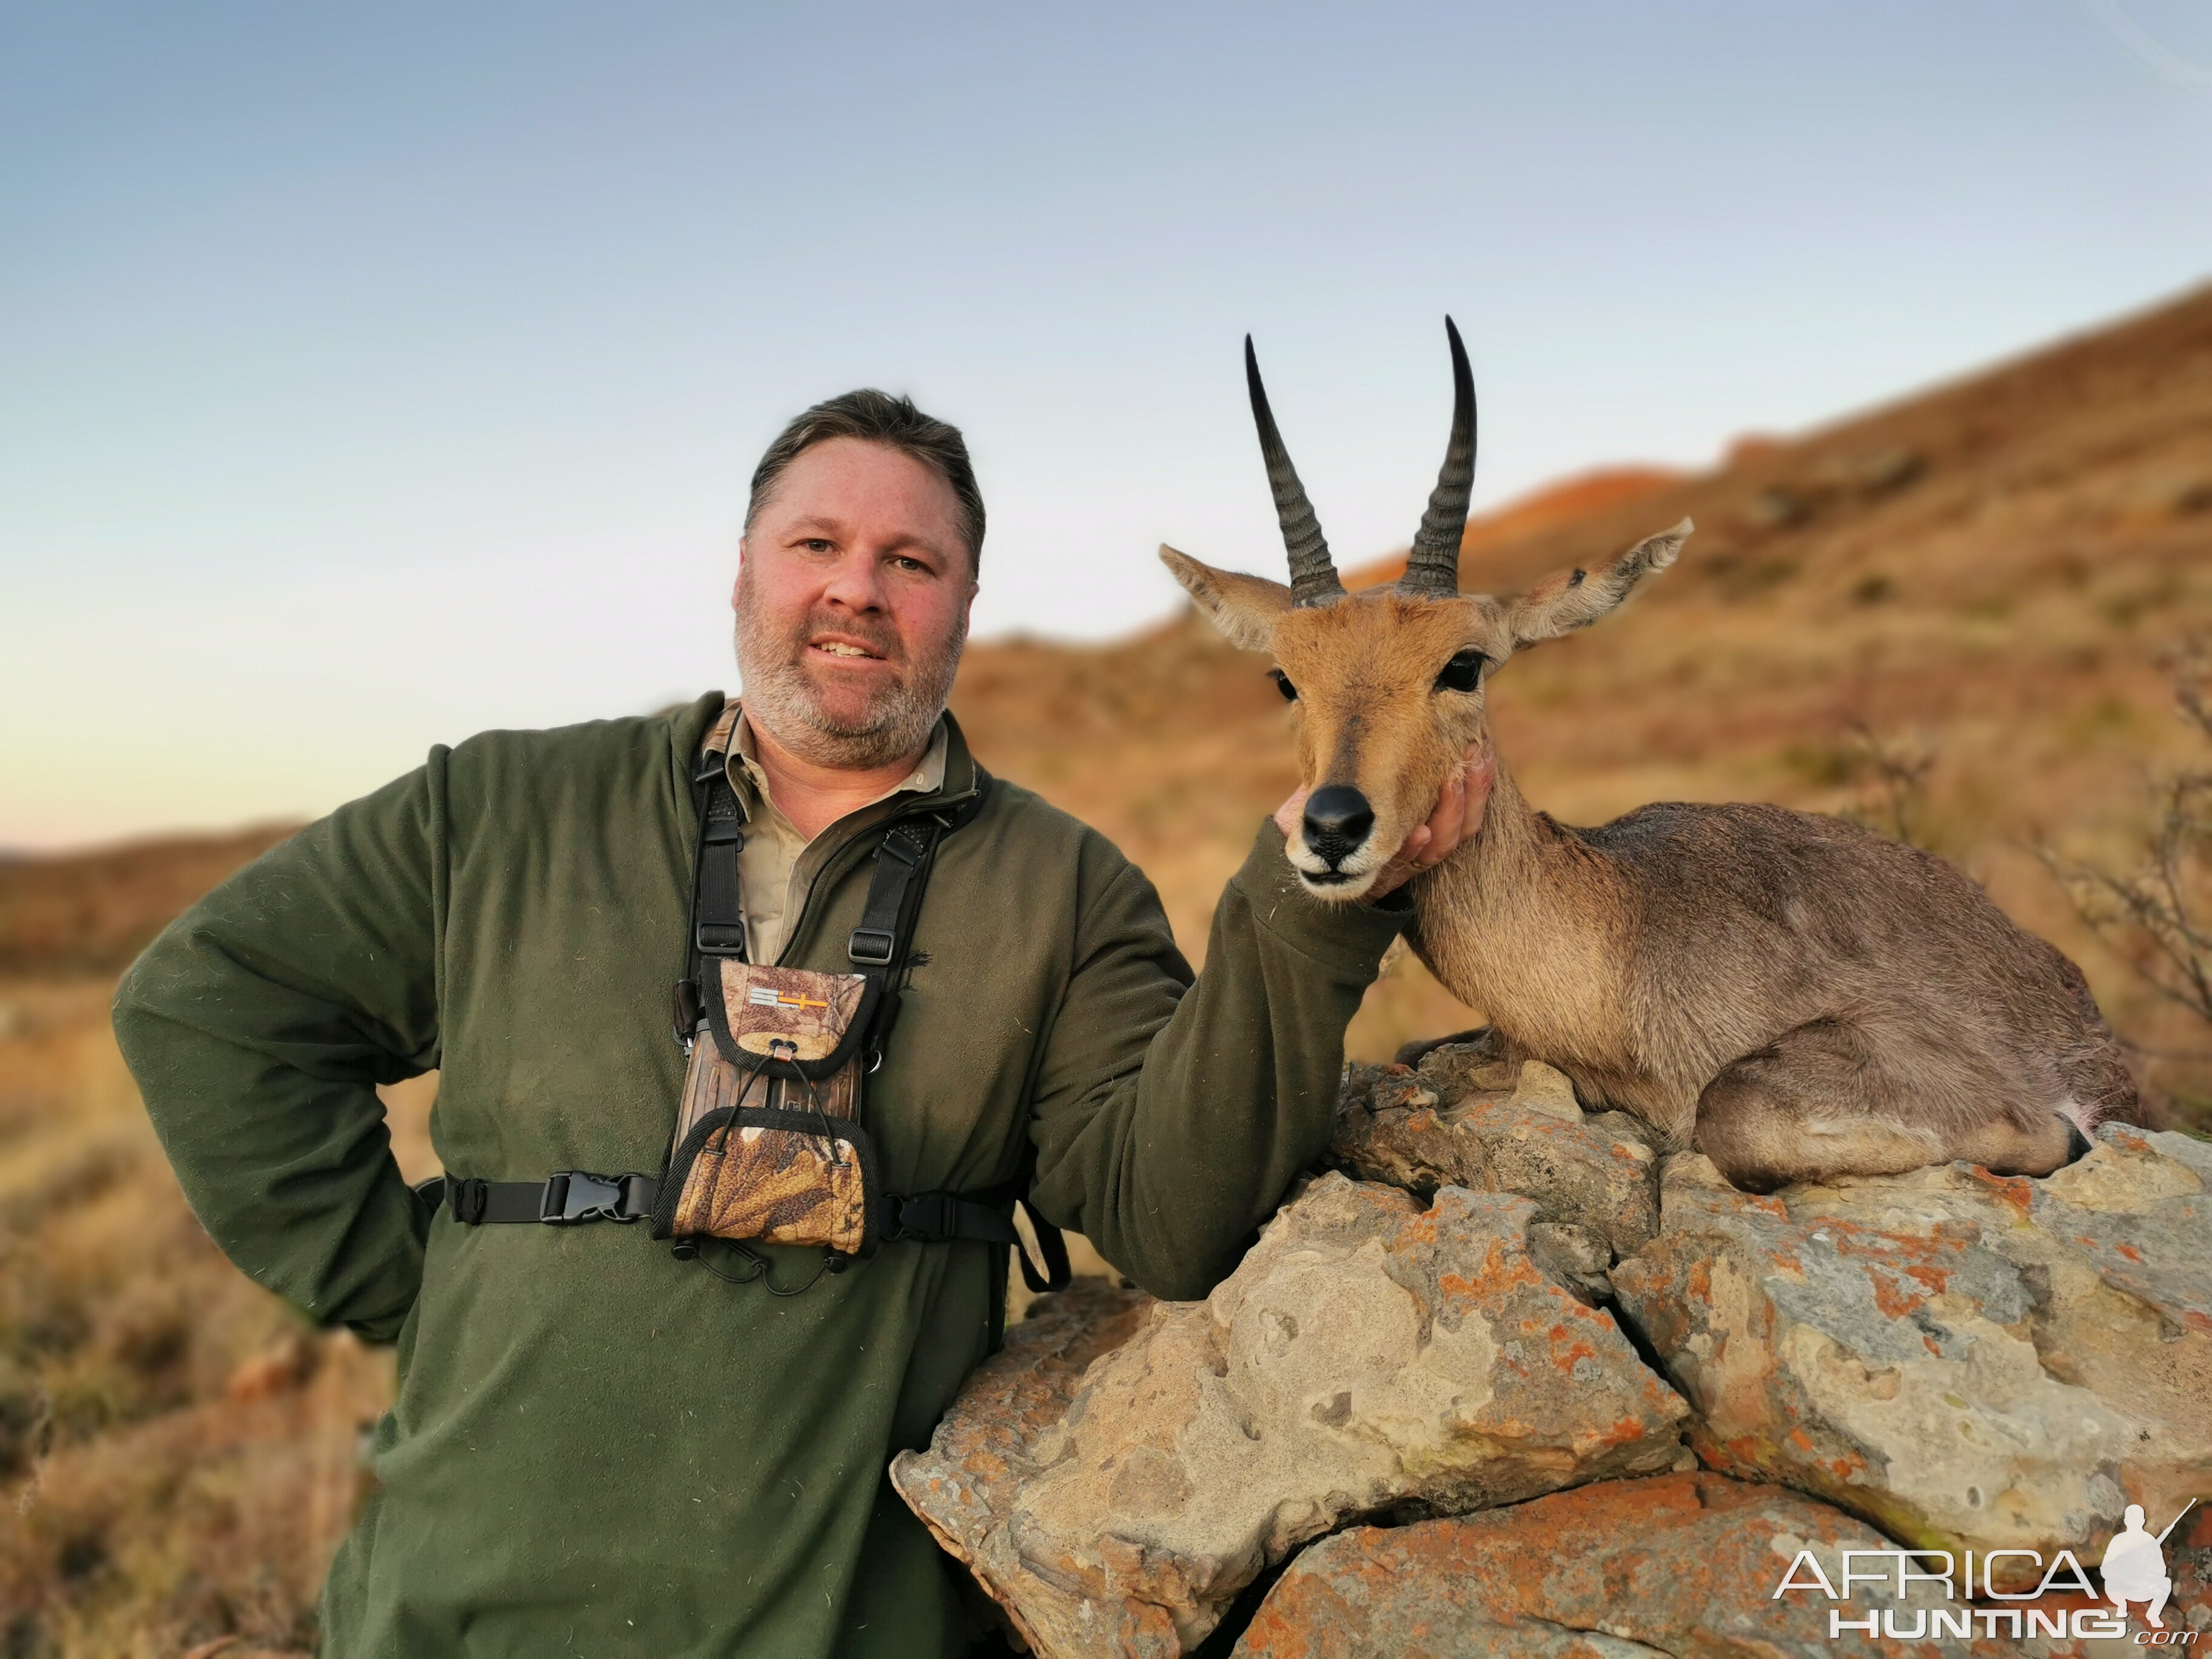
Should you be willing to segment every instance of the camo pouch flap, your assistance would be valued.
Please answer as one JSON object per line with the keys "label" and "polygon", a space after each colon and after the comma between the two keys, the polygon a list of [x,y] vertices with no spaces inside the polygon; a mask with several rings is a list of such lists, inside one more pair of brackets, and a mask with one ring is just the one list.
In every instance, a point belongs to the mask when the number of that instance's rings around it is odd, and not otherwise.
{"label": "camo pouch flap", "polygon": [[759,966],[726,959],[713,963],[706,1002],[713,1040],[694,1042],[653,1226],[655,1237],[708,1237],[823,1247],[859,1255],[872,1246],[880,1197],[872,1142],[860,1125],[860,1043],[871,1010],[870,984],[861,976]]}
{"label": "camo pouch flap", "polygon": [[855,1123],[771,1109],[718,1109],[696,1123],[674,1156],[653,1219],[654,1237],[705,1237],[826,1248],[848,1255],[866,1255],[878,1234],[879,1182],[872,1140]]}
{"label": "camo pouch flap", "polygon": [[803,969],[758,966],[731,959],[715,959],[709,965],[707,1010],[716,1047],[724,1059],[744,1070],[760,1066],[771,1073],[823,1080],[855,1058],[871,1020],[879,988],[859,974],[834,975]]}

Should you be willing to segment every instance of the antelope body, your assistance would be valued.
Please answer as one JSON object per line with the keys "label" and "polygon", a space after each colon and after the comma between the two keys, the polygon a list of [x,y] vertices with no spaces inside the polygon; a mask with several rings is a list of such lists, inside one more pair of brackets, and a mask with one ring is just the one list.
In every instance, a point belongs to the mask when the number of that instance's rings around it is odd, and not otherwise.
{"label": "antelope body", "polygon": [[1287,849],[1304,885],[1324,900],[1358,899],[1475,744],[1468,809],[1481,823],[1450,857],[1411,883],[1410,946],[1454,995],[1485,1011],[1506,1052],[1565,1071],[1586,1107],[1629,1110],[1675,1146],[1704,1151],[1736,1186],[1756,1191],[1840,1175],[1892,1173],[1961,1158],[2002,1173],[2046,1174],[2067,1162],[2100,1120],[2136,1116],[2134,1083],[2078,969],[2054,947],[2014,926],[1975,884],[1943,861],[1830,817],[1755,805],[1652,804],[1591,830],[1565,826],[1527,804],[1491,745],[1484,688],[1515,652],[1593,623],[1620,605],[1643,578],[1671,564],[1692,528],[1686,520],[1595,569],[1561,573],[1514,598],[1460,594],[1457,568],[1474,459],[1473,378],[1456,330],[1447,321],[1456,386],[1454,428],[1442,474],[1400,582],[1357,595],[1346,593],[1273,422],[1248,339],[1247,380],[1291,562],[1291,585],[1216,569],[1166,547],[1162,558],[1228,639],[1273,654],[1276,678],[1295,706],[1305,809]]}

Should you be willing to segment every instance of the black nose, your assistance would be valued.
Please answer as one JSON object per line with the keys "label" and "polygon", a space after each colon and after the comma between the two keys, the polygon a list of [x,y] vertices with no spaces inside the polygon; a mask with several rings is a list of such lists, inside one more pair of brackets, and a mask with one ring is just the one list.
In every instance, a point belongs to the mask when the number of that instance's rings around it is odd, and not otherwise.
{"label": "black nose", "polygon": [[1306,801],[1303,820],[1304,836],[1309,847],[1334,869],[1364,843],[1373,826],[1374,813],[1362,792],[1346,785],[1329,785],[1314,792]]}

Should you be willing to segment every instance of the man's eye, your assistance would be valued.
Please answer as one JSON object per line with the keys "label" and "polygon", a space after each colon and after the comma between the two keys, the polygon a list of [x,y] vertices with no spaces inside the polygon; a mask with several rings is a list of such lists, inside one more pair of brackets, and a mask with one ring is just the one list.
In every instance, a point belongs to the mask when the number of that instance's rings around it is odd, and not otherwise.
{"label": "man's eye", "polygon": [[1437,689],[1464,693],[1474,692],[1478,687],[1482,668],[1486,659],[1483,653],[1469,649],[1461,651],[1449,659],[1437,677],[1436,685]]}
{"label": "man's eye", "polygon": [[1298,695],[1296,687],[1279,667],[1269,671],[1270,675],[1285,702],[1295,701]]}
{"label": "man's eye", "polygon": [[831,551],[833,544],[828,538],[816,537],[806,538],[802,544],[807,550],[818,553]]}
{"label": "man's eye", "polygon": [[902,556],[893,560],[899,568],[908,571],[927,574],[929,567],[921,561],[908,556]]}

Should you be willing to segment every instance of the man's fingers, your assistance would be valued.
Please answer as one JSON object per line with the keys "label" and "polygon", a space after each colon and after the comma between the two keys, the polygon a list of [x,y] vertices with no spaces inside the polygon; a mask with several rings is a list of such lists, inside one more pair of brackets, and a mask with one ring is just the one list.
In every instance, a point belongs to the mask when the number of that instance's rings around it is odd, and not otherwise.
{"label": "man's fingers", "polygon": [[1425,829],[1428,831],[1421,863],[1426,867],[1442,860],[1456,845],[1462,836],[1467,798],[1466,779],[1463,769],[1455,769],[1445,781],[1436,808]]}

